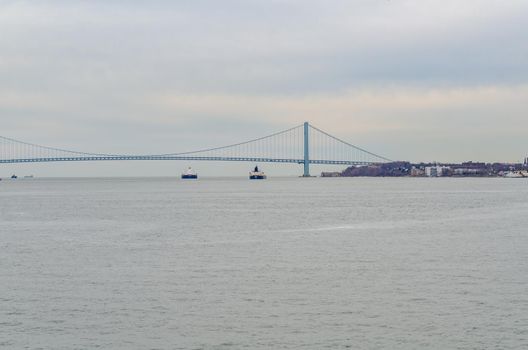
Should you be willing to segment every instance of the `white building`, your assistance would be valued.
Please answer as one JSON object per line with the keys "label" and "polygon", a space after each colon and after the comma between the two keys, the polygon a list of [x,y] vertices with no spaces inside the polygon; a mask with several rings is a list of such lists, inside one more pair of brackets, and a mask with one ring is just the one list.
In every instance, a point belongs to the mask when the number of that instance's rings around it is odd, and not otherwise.
{"label": "white building", "polygon": [[447,169],[449,169],[448,167],[438,166],[434,166],[430,167],[425,167],[425,175],[428,177],[441,177],[445,175]]}

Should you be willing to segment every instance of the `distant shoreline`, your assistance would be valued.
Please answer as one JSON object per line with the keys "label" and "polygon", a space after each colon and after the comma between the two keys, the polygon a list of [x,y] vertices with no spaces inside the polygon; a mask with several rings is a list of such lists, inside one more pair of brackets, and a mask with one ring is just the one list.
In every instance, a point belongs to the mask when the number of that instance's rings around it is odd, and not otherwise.
{"label": "distant shoreline", "polygon": [[516,178],[528,178],[528,158],[526,158],[523,163],[491,163],[473,162],[471,161],[458,164],[454,163],[412,163],[405,161],[401,161],[358,166],[351,166],[340,172],[322,172],[320,177],[472,177],[470,178],[483,177],[491,178],[495,177]]}

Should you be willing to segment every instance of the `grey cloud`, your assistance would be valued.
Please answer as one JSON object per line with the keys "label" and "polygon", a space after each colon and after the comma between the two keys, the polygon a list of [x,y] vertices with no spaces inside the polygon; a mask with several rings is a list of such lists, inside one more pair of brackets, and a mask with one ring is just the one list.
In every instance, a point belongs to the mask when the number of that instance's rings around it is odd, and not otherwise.
{"label": "grey cloud", "polygon": [[[185,147],[227,143],[253,137],[310,119],[323,128],[331,118],[333,128],[339,115],[365,115],[379,121],[379,130],[363,131],[365,136],[348,133],[362,144],[383,153],[382,137],[405,147],[394,146],[394,154],[411,158],[426,157],[414,145],[422,143],[422,136],[417,136],[410,118],[419,114],[428,116],[429,122],[419,123],[422,133],[432,135],[437,131],[457,133],[464,123],[451,120],[449,111],[426,106],[424,110],[379,108],[372,106],[353,111],[353,105],[329,102],[322,98],[379,90],[386,100],[388,87],[398,93],[407,89],[438,89],[524,86],[528,78],[528,44],[524,38],[528,28],[528,2],[519,0],[469,0],[463,1],[409,0],[305,1],[281,0],[196,0],[188,1],[0,1],[0,114],[2,133],[26,139],[89,151],[177,151]],[[467,104],[457,109],[454,115],[468,123],[477,123],[481,117],[487,129],[500,129],[500,114],[506,114],[509,120],[519,121],[521,102],[486,110]],[[211,103],[230,100],[219,108],[201,105],[195,98],[192,106],[158,104],[153,96],[198,96]],[[447,158],[457,155],[456,149],[429,149],[431,154],[445,152]],[[303,108],[311,99],[329,104],[330,113],[321,105],[313,104],[313,110]],[[515,150],[506,141],[497,153],[510,154]],[[404,128],[396,134],[388,134],[395,123]],[[90,146],[94,135],[99,137],[98,145]],[[475,133],[474,141],[485,137]]]}

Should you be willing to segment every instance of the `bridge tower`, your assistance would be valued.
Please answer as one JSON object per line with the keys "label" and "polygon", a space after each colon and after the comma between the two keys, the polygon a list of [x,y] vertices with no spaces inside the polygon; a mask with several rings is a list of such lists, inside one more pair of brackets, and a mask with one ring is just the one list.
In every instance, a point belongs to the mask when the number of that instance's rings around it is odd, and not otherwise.
{"label": "bridge tower", "polygon": [[309,166],[309,124],[308,122],[304,122],[304,170],[303,177],[310,177]]}

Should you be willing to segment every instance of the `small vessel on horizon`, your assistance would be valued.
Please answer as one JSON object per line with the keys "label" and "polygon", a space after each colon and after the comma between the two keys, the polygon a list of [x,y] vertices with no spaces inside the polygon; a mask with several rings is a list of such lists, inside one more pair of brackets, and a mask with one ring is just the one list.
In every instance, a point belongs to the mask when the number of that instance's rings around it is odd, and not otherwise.
{"label": "small vessel on horizon", "polygon": [[508,178],[524,178],[528,177],[528,172],[522,171],[509,171],[503,175],[503,177]]}
{"label": "small vessel on horizon", "polygon": [[16,179],[19,177],[17,175],[13,174],[11,177],[11,179]]}
{"label": "small vessel on horizon", "polygon": [[182,173],[181,178],[184,179],[196,179],[198,178],[198,174],[190,167],[185,171],[187,172]]}
{"label": "small vessel on horizon", "polygon": [[254,170],[249,172],[249,178],[250,180],[265,179],[267,178],[264,172],[260,171],[258,167],[259,166],[255,166]]}

